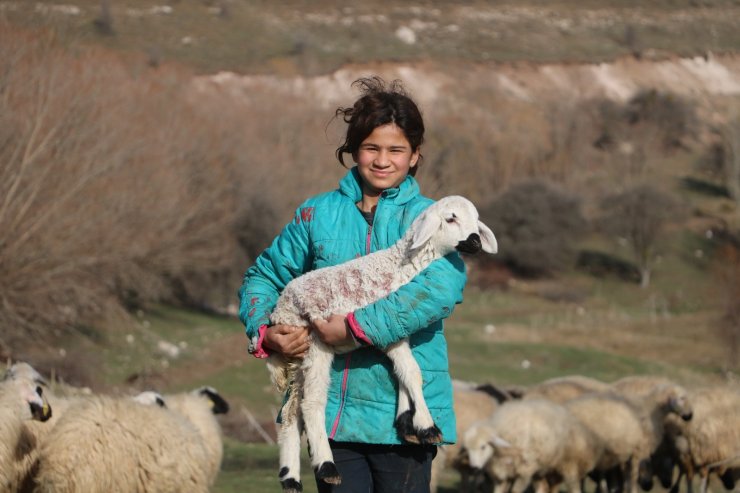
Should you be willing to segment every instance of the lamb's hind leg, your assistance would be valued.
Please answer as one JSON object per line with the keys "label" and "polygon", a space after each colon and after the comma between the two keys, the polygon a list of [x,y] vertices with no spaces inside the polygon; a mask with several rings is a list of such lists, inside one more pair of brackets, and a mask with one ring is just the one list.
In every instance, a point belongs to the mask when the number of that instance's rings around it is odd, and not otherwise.
{"label": "lamb's hind leg", "polygon": [[408,342],[404,340],[388,347],[386,353],[393,363],[395,373],[399,381],[399,404],[396,419],[396,427],[401,438],[409,442],[427,444],[438,443],[442,441],[442,434],[435,424],[426,404],[422,391],[423,384],[421,371],[412,353]]}
{"label": "lamb's hind leg", "polygon": [[278,440],[280,452],[280,464],[279,479],[282,487],[283,493],[298,493],[302,492],[302,486],[300,477],[301,423],[302,419],[297,388],[294,388],[282,410],[282,422],[278,434]]}
{"label": "lamb's hind leg", "polygon": [[302,368],[304,377],[301,405],[311,458],[317,479],[330,484],[341,484],[341,477],[334,463],[325,426],[325,412],[330,376],[330,369],[334,354],[325,344],[315,338],[311,344],[308,354],[304,360]]}

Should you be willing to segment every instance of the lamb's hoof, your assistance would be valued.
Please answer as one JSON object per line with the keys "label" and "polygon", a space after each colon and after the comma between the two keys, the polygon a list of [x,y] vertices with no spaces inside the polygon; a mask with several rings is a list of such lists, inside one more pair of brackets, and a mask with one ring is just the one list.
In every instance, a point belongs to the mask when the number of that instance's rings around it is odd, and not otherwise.
{"label": "lamb's hoof", "polygon": [[303,490],[301,482],[291,478],[280,481],[282,488],[283,493],[302,493]]}
{"label": "lamb's hoof", "polygon": [[441,432],[438,427],[435,425],[431,427],[423,430],[418,430],[416,433],[417,443],[424,444],[434,444],[442,442],[443,437]]}
{"label": "lamb's hoof", "polygon": [[329,484],[333,484],[337,485],[341,483],[342,478],[337,469],[335,463],[326,461],[321,464],[316,471],[315,475],[317,479]]}
{"label": "lamb's hoof", "polygon": [[409,410],[397,416],[395,423],[395,427],[398,435],[402,440],[414,443],[418,443],[416,436],[416,431],[413,426],[413,413]]}

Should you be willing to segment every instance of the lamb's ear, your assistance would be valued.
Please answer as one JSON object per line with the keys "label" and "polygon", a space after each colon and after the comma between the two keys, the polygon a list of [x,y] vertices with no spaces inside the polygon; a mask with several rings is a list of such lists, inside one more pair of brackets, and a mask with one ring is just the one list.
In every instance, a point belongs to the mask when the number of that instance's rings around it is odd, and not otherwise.
{"label": "lamb's ear", "polygon": [[437,214],[425,212],[421,218],[412,224],[413,232],[413,240],[410,249],[412,252],[417,250],[422,247],[425,243],[429,241],[434,234],[441,226],[441,217]]}
{"label": "lamb's ear", "polygon": [[493,254],[497,253],[498,248],[497,241],[491,229],[479,220],[478,223],[479,235],[481,239],[482,247],[483,251],[489,253]]}

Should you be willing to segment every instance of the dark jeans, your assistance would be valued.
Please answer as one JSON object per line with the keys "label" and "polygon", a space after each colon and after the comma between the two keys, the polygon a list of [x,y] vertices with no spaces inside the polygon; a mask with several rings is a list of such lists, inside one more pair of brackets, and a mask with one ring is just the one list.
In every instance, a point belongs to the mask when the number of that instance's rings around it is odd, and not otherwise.
{"label": "dark jeans", "polygon": [[331,441],[331,446],[335,463],[342,477],[342,483],[338,485],[330,485],[317,480],[318,493],[430,493],[431,465],[437,451],[436,446],[430,445],[384,445],[336,442]]}

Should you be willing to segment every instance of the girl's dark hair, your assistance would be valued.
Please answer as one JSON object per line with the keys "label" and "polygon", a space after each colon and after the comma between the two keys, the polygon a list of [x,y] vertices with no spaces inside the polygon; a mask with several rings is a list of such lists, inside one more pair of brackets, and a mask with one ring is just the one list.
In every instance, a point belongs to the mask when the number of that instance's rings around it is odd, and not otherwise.
{"label": "girl's dark hair", "polygon": [[[344,143],[336,149],[336,156],[340,163],[346,168],[343,155],[348,153],[354,156],[359,150],[361,143],[373,132],[376,127],[391,123],[395,124],[403,131],[414,153],[423,143],[425,129],[422,116],[416,104],[407,94],[400,80],[395,80],[387,84],[381,77],[376,76],[369,78],[361,78],[353,82],[352,86],[358,86],[363,94],[350,109],[341,107],[336,110],[335,117],[341,117],[348,125]],[[414,176],[421,163],[422,156],[420,155],[416,165],[409,170],[409,174]]]}

